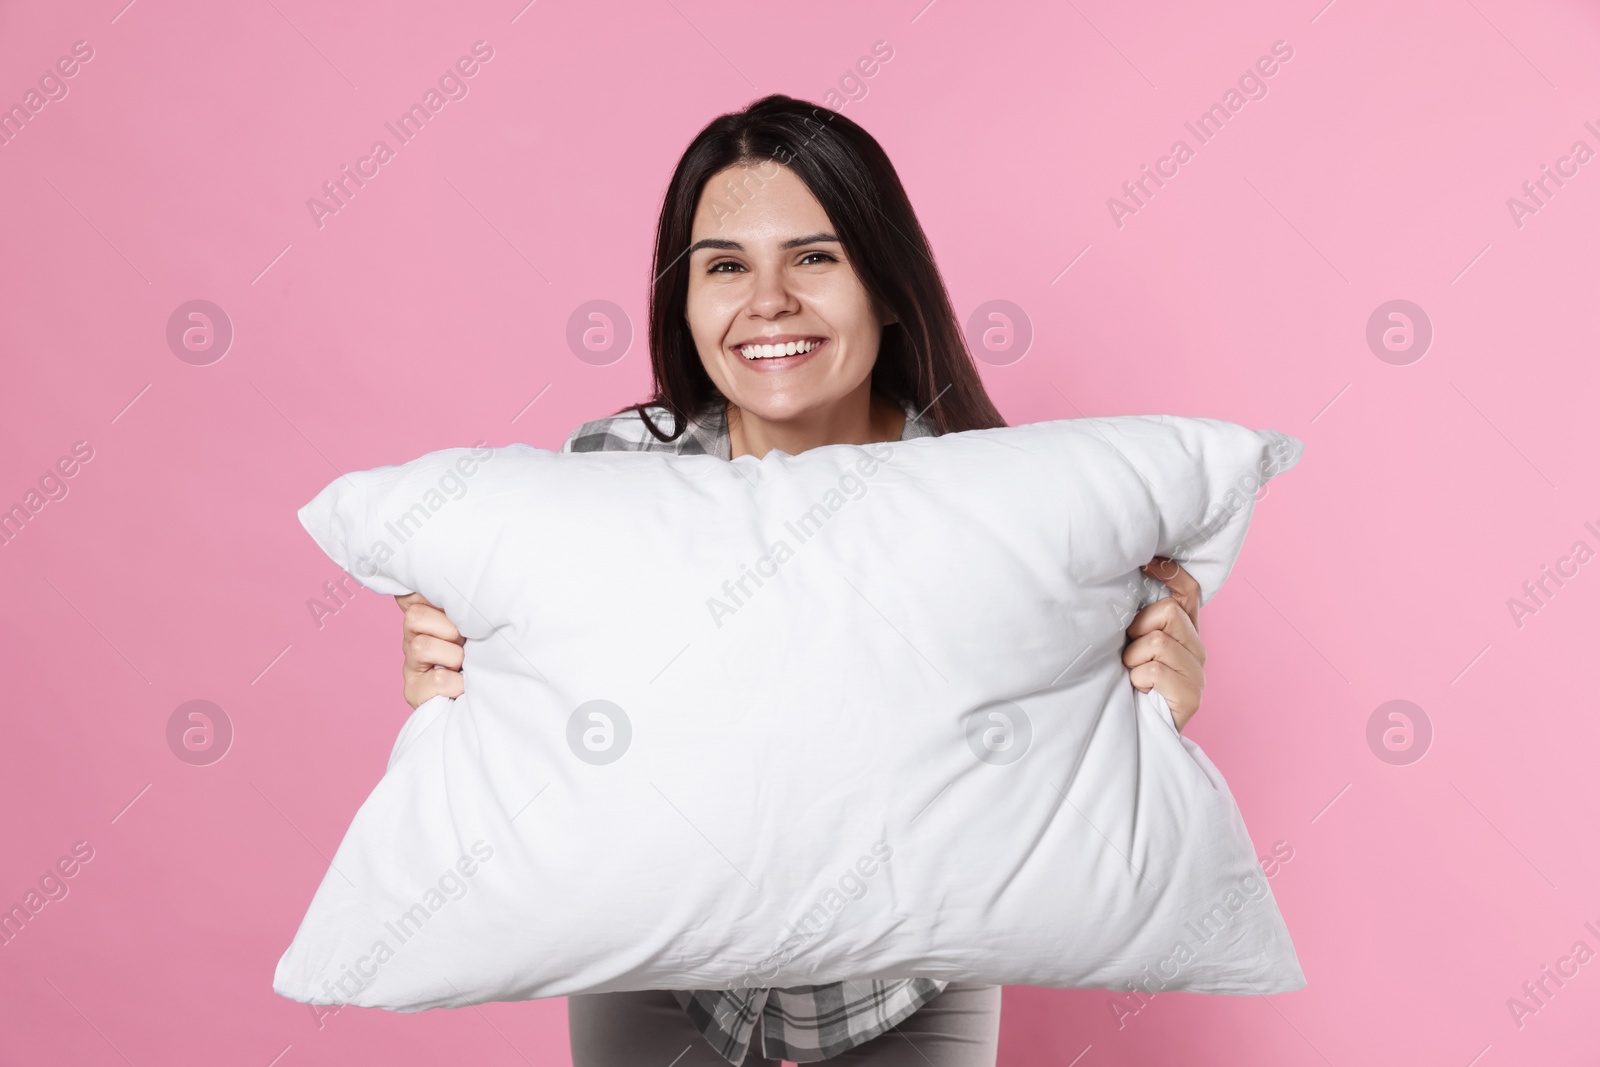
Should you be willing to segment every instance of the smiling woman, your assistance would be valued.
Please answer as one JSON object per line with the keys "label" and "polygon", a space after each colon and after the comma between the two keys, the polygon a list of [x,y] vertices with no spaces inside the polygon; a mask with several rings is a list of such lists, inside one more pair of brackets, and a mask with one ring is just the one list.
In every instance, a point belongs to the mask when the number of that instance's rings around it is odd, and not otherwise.
{"label": "smiling woman", "polygon": [[793,454],[823,443],[898,439],[909,406],[916,417],[927,415],[935,432],[1004,426],[964,347],[956,318],[919,222],[890,160],[870,134],[841,114],[776,95],[714,122],[690,145],[674,174],[659,218],[651,306],[651,348],[659,395],[633,408],[656,437],[670,441],[687,427],[660,433],[648,409],[652,403],[674,412],[696,413],[719,398],[726,402],[732,457],[778,449]]}
{"label": "smiling woman", "polygon": [[[714,120],[690,143],[674,172],[659,215],[650,294],[650,350],[654,389],[649,399],[576,428],[561,451],[652,451],[733,459],[844,444],[862,445],[1006,426],[977,373],[927,240],[894,168],[878,142],[851,119],[807,102],[776,94]],[[999,986],[911,977],[855,980],[805,987],[635,991],[572,995],[568,1005],[574,1067],[673,1062],[679,1067],[736,1063],[775,1067],[780,1061],[992,1067],[998,1046]],[[1136,688],[1161,691],[1180,730],[1199,705],[1205,652],[1196,631],[1199,587],[1184,569],[1168,562],[1158,577],[1173,593],[1133,615],[1122,659]],[[412,593],[398,599],[405,613],[403,673],[408,704],[464,693],[462,635],[441,610]],[[736,610],[787,555],[779,545],[727,583],[725,611]],[[850,486],[794,522],[810,530],[847,502]]]}

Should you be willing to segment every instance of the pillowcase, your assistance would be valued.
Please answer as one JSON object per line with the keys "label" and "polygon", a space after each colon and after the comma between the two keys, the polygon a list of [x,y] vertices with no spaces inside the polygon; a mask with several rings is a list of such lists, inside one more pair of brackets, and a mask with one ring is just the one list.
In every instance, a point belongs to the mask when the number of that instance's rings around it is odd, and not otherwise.
{"label": "pillowcase", "polygon": [[400,730],[385,773],[355,816],[273,977],[276,992],[297,1001],[403,1010],[622,990],[781,987],[904,977],[1048,986],[1265,995],[1300,988],[1306,981],[1238,808],[1221,774],[1195,743],[1179,734],[1163,698],[1137,692],[1120,660],[1132,614],[1166,590],[1137,569],[1158,554],[1179,559],[1210,600],[1233,568],[1261,485],[1299,460],[1299,440],[1214,419],[1134,416],[1059,421],[737,459],[641,452],[556,453],[521,445],[446,450],[335,480],[298,513],[307,531],[337,563],[379,594],[424,593],[465,635],[465,695],[423,703]]}

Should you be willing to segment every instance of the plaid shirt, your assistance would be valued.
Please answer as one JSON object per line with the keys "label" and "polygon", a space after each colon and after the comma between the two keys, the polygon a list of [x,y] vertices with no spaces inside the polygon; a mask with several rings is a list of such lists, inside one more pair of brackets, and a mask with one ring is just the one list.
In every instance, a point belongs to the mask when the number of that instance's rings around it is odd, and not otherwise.
{"label": "plaid shirt", "polygon": [[[831,1058],[890,1030],[943,991],[948,983],[931,979],[912,979],[853,981],[779,989],[760,988],[671,991],[693,1024],[720,1055],[734,1064],[742,1064],[758,1020],[764,1020],[764,1056],[799,1063]],[[691,417],[684,433],[674,442],[657,441],[634,410],[579,425],[562,446],[561,452],[624,451],[660,451],[683,455],[708,454],[729,460],[731,451],[724,402],[719,398]],[[902,440],[937,435],[937,429],[908,406]],[[672,433],[676,421],[664,406],[649,407],[651,419],[664,433]]]}

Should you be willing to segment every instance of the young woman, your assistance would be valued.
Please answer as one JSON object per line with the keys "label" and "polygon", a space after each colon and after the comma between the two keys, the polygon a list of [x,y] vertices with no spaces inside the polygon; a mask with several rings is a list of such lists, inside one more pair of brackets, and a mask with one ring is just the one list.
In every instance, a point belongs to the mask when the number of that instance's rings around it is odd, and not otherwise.
{"label": "young woman", "polygon": [[[790,454],[834,443],[862,444],[1005,425],[979,379],[921,227],[887,155],[868,133],[836,112],[776,94],[712,122],[693,140],[676,168],[659,218],[650,306],[650,345],[655,394],[647,401],[577,428],[561,451],[632,450],[761,457],[774,448]],[[570,996],[569,1019],[574,1067],[617,1067],[648,1063],[686,1067],[740,1063],[776,1067],[779,1060],[849,1064],[976,1067],[995,1063],[1000,1001],[998,986],[908,978],[777,989],[628,992]],[[1144,567],[1173,593],[1136,613],[1124,655],[1134,685],[1163,693],[1180,730],[1199,707],[1205,653],[1197,633],[1198,585],[1176,564],[1159,558]],[[442,612],[413,595],[398,598],[404,612],[404,689],[409,705],[463,693],[463,638]]]}

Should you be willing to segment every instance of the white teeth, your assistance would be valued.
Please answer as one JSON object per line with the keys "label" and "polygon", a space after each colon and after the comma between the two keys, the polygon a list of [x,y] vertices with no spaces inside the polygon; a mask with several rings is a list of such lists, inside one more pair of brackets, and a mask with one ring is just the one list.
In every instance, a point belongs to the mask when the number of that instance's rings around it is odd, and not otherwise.
{"label": "white teeth", "polygon": [[769,345],[746,345],[739,347],[740,354],[747,360],[781,357],[812,351],[823,342],[815,340],[799,342],[789,342],[785,344]]}

